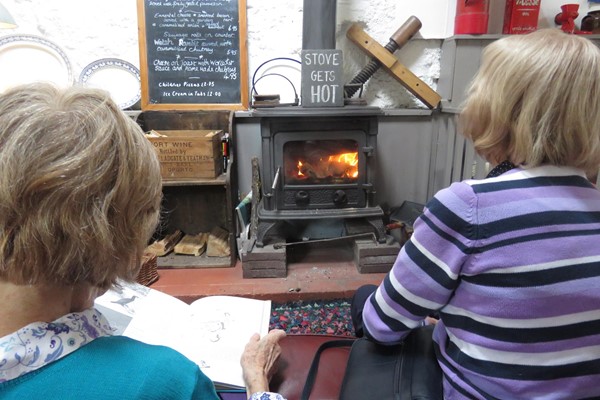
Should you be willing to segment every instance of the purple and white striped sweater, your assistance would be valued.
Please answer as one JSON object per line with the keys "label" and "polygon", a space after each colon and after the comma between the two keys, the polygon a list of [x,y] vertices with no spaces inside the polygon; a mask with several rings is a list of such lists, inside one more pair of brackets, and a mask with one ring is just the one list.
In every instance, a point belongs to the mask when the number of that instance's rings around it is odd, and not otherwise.
{"label": "purple and white striped sweater", "polygon": [[494,178],[456,183],[436,194],[414,226],[414,234],[402,249],[391,271],[365,306],[363,316],[367,336],[382,343],[397,343],[427,315],[436,309],[442,318],[435,328],[434,338],[439,348],[438,357],[445,376],[444,391],[446,399],[567,399],[600,397],[600,193],[578,169],[544,166],[530,169],[518,168]]}

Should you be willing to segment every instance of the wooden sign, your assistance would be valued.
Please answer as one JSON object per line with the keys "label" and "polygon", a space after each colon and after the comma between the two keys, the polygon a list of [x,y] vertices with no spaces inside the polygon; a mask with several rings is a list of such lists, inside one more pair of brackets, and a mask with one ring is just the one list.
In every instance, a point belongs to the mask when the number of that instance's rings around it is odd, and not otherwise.
{"label": "wooden sign", "polygon": [[141,105],[143,110],[238,109],[246,109],[248,105],[248,81],[246,39],[246,0],[189,0],[185,1],[169,0],[137,0],[138,12],[140,55],[140,68],[142,83],[142,94]]}
{"label": "wooden sign", "polygon": [[302,50],[301,55],[302,66],[301,77],[301,105],[304,107],[340,107],[344,105],[342,76],[343,70],[343,54],[341,50]]}

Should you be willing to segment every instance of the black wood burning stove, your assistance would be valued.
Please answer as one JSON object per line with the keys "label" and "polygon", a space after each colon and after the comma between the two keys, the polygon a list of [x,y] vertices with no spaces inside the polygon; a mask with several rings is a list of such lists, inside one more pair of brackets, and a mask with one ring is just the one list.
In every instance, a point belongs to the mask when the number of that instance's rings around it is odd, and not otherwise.
{"label": "black wood burning stove", "polygon": [[306,108],[258,110],[253,115],[261,117],[262,160],[261,179],[263,196],[258,209],[259,220],[256,244],[261,248],[265,237],[280,221],[305,221],[335,218],[343,220],[362,218],[372,227],[379,242],[386,242],[382,218],[383,212],[379,206],[373,204],[375,191],[373,180],[375,173],[375,158],[377,141],[379,108],[348,106],[342,108],[330,109],[323,108],[315,109]]}

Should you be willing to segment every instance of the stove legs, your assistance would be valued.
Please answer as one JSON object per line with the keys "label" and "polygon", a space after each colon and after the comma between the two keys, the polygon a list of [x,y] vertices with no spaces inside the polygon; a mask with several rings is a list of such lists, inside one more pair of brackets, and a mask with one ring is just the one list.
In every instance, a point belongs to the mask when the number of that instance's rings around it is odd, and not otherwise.
{"label": "stove legs", "polygon": [[260,248],[264,247],[264,239],[267,234],[276,226],[278,221],[259,221],[257,229],[256,246]]}
{"label": "stove legs", "polygon": [[385,229],[382,218],[380,217],[370,217],[366,218],[367,222],[375,229],[375,234],[378,242],[381,243],[386,243],[386,234]]}

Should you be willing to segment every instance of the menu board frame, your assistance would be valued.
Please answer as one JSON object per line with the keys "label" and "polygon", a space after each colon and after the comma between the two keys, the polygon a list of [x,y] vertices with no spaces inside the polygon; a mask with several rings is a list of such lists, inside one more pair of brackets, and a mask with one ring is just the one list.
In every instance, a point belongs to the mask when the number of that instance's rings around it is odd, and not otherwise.
{"label": "menu board frame", "polygon": [[[141,110],[244,110],[248,108],[249,93],[248,86],[247,35],[247,19],[246,0],[137,0],[139,46],[140,54],[141,100]],[[231,96],[231,90],[221,87],[228,83],[224,80],[210,79],[198,79],[203,72],[190,72],[195,80],[191,83],[187,83],[189,77],[186,71],[180,71],[177,77],[169,68],[164,74],[156,69],[154,57],[155,53],[149,52],[148,44],[149,32],[158,24],[154,23],[148,26],[147,21],[156,18],[163,18],[162,14],[146,15],[146,3],[173,5],[173,11],[176,15],[175,19],[179,18],[186,5],[207,3],[212,7],[219,4],[237,2],[237,21],[233,20],[232,25],[236,27],[239,41],[232,43],[231,52],[239,54],[239,65],[232,65],[238,74],[237,79],[239,83],[239,96],[235,96],[234,100],[229,99],[222,101],[211,101],[216,96],[208,97],[210,93],[222,93],[226,96]],[[180,35],[184,37],[193,33],[194,37],[202,37],[204,32],[197,26],[189,28],[183,19],[168,30],[175,36]],[[169,97],[151,98],[152,92],[157,90],[161,79],[166,76],[170,79],[162,85],[172,85],[172,89],[168,87],[164,90],[165,95],[173,95],[182,97]],[[203,54],[203,60],[211,61],[210,54]],[[172,64],[173,61],[163,60],[164,64]],[[222,46],[227,40],[221,40],[218,45]],[[215,25],[223,25],[216,23],[212,23],[211,32]],[[195,83],[207,85],[199,88]],[[174,98],[178,101],[168,101]],[[238,89],[237,84],[234,91]],[[157,47],[151,50],[156,51]]]}

